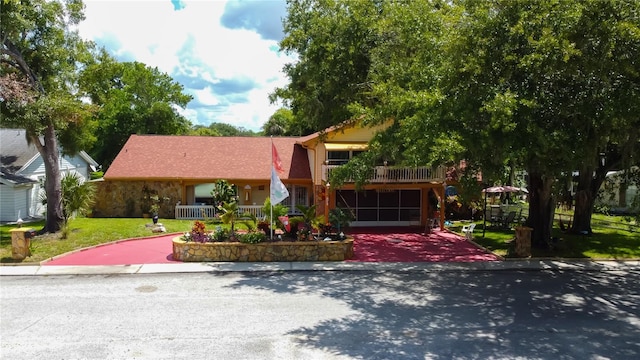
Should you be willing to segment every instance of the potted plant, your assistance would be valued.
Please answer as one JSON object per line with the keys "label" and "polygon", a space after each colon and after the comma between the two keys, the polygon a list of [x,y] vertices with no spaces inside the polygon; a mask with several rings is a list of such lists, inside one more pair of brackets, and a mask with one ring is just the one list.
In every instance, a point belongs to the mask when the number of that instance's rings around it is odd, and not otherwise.
{"label": "potted plant", "polygon": [[160,206],[158,196],[154,196],[155,200],[154,198],[153,202],[150,207],[150,212],[152,216],[153,222],[155,224],[157,224],[159,218],[159,214]]}

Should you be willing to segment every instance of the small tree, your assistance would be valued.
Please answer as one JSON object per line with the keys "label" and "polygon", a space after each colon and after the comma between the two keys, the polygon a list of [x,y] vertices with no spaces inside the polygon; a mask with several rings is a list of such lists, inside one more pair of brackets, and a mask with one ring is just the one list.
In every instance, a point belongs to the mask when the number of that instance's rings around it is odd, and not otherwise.
{"label": "small tree", "polygon": [[236,200],[236,191],[234,185],[230,184],[225,180],[219,180],[214,183],[214,187],[211,193],[214,202],[214,206],[220,207],[225,203],[229,203]]}

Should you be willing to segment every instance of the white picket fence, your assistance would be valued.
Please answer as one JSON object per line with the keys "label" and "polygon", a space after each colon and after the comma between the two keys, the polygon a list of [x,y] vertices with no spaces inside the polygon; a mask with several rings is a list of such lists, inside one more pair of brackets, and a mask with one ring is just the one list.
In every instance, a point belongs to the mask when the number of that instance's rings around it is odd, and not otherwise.
{"label": "white picket fence", "polygon": [[[214,218],[216,213],[216,208],[211,205],[175,205],[175,219],[194,220],[205,220]],[[242,216],[247,213],[253,214],[256,218],[261,219],[266,215],[263,213],[261,205],[240,205],[238,209],[239,215]]]}

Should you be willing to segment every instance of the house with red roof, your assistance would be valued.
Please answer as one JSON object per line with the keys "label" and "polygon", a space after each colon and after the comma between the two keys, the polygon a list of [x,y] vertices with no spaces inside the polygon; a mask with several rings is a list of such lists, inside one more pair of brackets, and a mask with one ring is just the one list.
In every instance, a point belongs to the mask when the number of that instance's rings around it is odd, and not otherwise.
{"label": "house with red roof", "polygon": [[275,147],[282,162],[283,172],[278,175],[289,191],[290,196],[282,203],[290,208],[290,213],[296,213],[296,205],[308,206],[316,204],[319,213],[327,215],[331,208],[342,208],[354,215],[353,226],[390,226],[423,225],[435,216],[436,206],[430,199],[434,198],[444,199],[445,171],[443,167],[434,168],[420,167],[405,168],[382,165],[372,168],[371,179],[364,189],[356,191],[354,184],[345,184],[338,189],[332,188],[328,180],[331,171],[359,153],[367,150],[368,142],[376,131],[383,129],[384,125],[375,128],[363,127],[357,122],[348,122],[305,137],[228,137],[132,135],[104,175],[94,212],[98,216],[140,216],[145,196],[158,195],[162,200],[160,217],[194,219],[213,216],[214,209],[210,193],[216,180],[223,179],[236,186],[241,211],[250,211],[260,218],[262,205],[269,194],[272,161],[271,145]]}

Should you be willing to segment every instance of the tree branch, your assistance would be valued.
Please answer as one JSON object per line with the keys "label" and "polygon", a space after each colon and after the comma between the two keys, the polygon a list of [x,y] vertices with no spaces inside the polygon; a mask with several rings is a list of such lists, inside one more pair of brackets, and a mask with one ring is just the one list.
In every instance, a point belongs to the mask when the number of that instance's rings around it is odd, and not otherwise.
{"label": "tree branch", "polygon": [[31,85],[33,89],[43,94],[45,94],[44,88],[33,71],[31,69],[24,59],[20,51],[8,38],[3,42],[4,46],[2,50],[2,54],[6,54],[14,60],[16,64],[14,66],[18,67],[23,74],[28,78]]}

